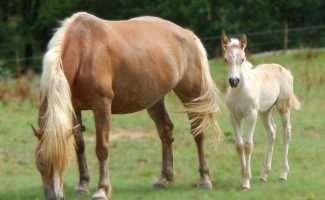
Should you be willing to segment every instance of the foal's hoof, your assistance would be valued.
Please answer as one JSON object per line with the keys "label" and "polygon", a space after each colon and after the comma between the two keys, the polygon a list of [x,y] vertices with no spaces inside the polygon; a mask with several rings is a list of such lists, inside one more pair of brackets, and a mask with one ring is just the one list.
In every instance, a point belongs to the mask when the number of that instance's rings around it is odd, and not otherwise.
{"label": "foal's hoof", "polygon": [[241,189],[244,191],[246,191],[250,190],[250,185],[249,181],[244,181],[241,185]]}
{"label": "foal's hoof", "polygon": [[285,173],[281,175],[280,178],[281,181],[287,181],[287,173]]}
{"label": "foal's hoof", "polygon": [[267,175],[261,175],[259,178],[260,181],[265,182],[266,182],[267,178]]}
{"label": "foal's hoof", "polygon": [[160,178],[160,179],[153,183],[152,187],[156,189],[166,189],[168,184],[168,181],[166,179],[162,178]]}
{"label": "foal's hoof", "polygon": [[78,185],[75,189],[75,193],[80,196],[86,196],[90,194],[88,187],[89,186],[83,185]]}
{"label": "foal's hoof", "polygon": [[202,179],[197,183],[197,187],[200,189],[212,189],[212,184],[210,180],[208,179]]}
{"label": "foal's hoof", "polygon": [[105,192],[104,189],[101,189],[97,190],[95,194],[92,196],[92,200],[108,200],[108,197],[107,197]]}

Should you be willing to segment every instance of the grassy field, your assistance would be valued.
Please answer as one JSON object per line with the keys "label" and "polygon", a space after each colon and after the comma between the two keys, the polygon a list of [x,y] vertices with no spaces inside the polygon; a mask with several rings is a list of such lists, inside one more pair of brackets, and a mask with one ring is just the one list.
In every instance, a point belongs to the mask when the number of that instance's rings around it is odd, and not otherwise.
{"label": "grassy field", "polygon": [[[295,77],[295,92],[302,103],[303,109],[292,114],[293,135],[289,155],[289,162],[291,169],[288,182],[279,182],[280,166],[282,155],[281,126],[277,112],[273,113],[277,126],[277,137],[274,152],[272,171],[267,182],[262,184],[258,179],[263,164],[266,145],[266,135],[259,119],[256,129],[254,140],[254,151],[252,161],[252,171],[253,175],[251,183],[252,189],[248,192],[244,192],[239,189],[240,177],[240,168],[232,137],[232,129],[228,120],[228,111],[224,106],[219,120],[220,124],[225,134],[224,138],[217,147],[208,133],[205,147],[213,185],[213,190],[200,190],[192,186],[199,178],[197,157],[195,144],[189,132],[189,123],[185,114],[178,112],[182,110],[182,106],[173,93],[166,97],[168,109],[175,126],[174,133],[174,156],[176,179],[167,190],[155,190],[150,187],[159,174],[161,162],[160,142],[153,123],[145,111],[128,115],[113,115],[112,124],[109,164],[111,183],[113,188],[112,199],[131,200],[138,199],[158,200],[167,199],[307,199],[322,199],[325,195],[325,139],[325,52],[321,51],[316,53],[308,50],[300,50],[289,55],[273,55],[255,56],[249,59],[254,64],[265,62],[274,62],[279,63],[291,70]],[[41,179],[34,165],[34,152],[37,141],[33,135],[29,125],[36,124],[37,109],[35,101],[28,100],[22,101],[16,97],[10,100],[5,98],[0,103],[0,199],[7,200],[21,199],[28,200],[43,199],[43,192],[41,184]],[[85,131],[87,155],[91,178],[90,188],[92,193],[96,190],[98,178],[98,163],[95,155],[94,124],[91,112],[83,112],[83,118],[87,130]],[[78,197],[73,193],[78,179],[76,162],[73,162],[66,173],[64,185],[66,199],[90,199],[90,197]],[[220,60],[212,60],[211,65],[213,77],[224,95],[226,86],[226,73],[224,63]],[[9,80],[8,87],[13,87]]]}

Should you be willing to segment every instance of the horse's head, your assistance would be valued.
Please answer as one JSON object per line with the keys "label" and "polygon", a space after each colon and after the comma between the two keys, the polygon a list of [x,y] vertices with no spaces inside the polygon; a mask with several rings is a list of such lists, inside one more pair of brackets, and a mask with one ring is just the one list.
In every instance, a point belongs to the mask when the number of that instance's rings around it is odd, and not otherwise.
{"label": "horse's head", "polygon": [[231,87],[235,88],[239,85],[240,81],[240,75],[242,71],[242,67],[245,60],[245,51],[244,51],[247,45],[247,39],[245,34],[241,36],[240,40],[235,39],[231,39],[230,43],[228,37],[224,34],[223,33],[221,37],[221,41],[224,51],[224,59],[227,66],[228,73],[229,77],[229,83]]}
{"label": "horse's head", "polygon": [[44,194],[46,200],[62,200],[64,199],[63,190],[63,172],[59,173],[54,171],[53,165],[49,161],[44,158],[43,154],[44,146],[43,138],[44,132],[41,128],[36,128],[32,126],[33,131],[35,136],[37,137],[39,142],[36,149],[35,156],[35,163],[37,168],[41,175],[43,184]]}

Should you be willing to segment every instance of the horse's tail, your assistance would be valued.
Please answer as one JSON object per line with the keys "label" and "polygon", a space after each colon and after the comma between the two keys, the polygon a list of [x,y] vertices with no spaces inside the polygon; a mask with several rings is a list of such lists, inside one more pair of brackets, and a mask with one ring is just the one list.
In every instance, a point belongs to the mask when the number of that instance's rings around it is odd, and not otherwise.
{"label": "horse's tail", "polygon": [[199,97],[186,104],[185,105],[186,112],[191,113],[195,113],[195,117],[191,119],[194,124],[197,124],[192,132],[193,136],[195,136],[206,130],[207,128],[211,126],[217,137],[217,140],[219,140],[222,133],[218,123],[214,117],[214,115],[220,113],[220,105],[219,107],[220,100],[220,96],[219,98],[220,93],[217,88],[212,78],[210,73],[206,50],[200,40],[193,34],[195,38],[196,45],[198,49],[198,55],[200,60],[201,70],[201,92]]}
{"label": "horse's tail", "polygon": [[43,71],[40,85],[41,103],[47,105],[45,115],[43,116],[42,124],[43,134],[40,142],[41,144],[37,154],[43,158],[46,166],[51,167],[54,173],[63,173],[71,157],[74,146],[73,143],[73,137],[71,137],[71,133],[73,125],[73,119],[75,115],[71,100],[71,93],[69,84],[64,74],[61,56],[64,43],[64,39],[69,25],[76,16],[74,15],[64,21],[59,29],[55,33],[48,45],[48,49],[43,59]]}
{"label": "horse's tail", "polygon": [[301,104],[299,100],[298,99],[295,94],[293,94],[292,103],[292,107],[296,110],[300,110],[301,108]]}

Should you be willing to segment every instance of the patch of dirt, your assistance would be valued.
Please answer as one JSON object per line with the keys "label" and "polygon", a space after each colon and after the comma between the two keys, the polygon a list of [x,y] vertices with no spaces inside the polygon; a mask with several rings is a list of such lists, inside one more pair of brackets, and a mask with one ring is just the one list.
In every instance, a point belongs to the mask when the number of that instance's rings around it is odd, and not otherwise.
{"label": "patch of dirt", "polygon": [[[116,129],[110,130],[110,133],[109,138],[110,136],[110,141],[125,139],[139,139],[155,137],[156,135],[152,131],[148,132],[146,132],[138,130],[132,130],[120,128]],[[91,134],[85,134],[84,137],[86,141],[91,141],[95,142],[96,139],[95,134],[95,133]]]}

